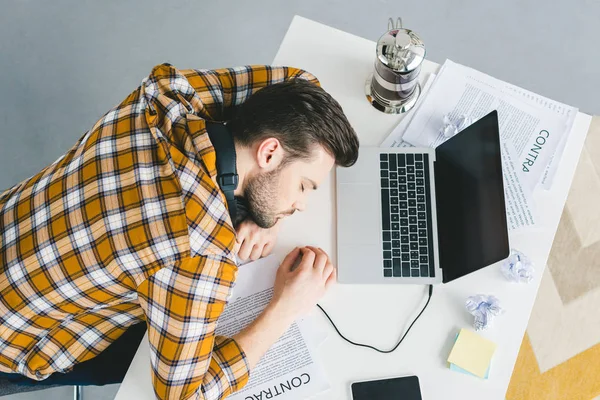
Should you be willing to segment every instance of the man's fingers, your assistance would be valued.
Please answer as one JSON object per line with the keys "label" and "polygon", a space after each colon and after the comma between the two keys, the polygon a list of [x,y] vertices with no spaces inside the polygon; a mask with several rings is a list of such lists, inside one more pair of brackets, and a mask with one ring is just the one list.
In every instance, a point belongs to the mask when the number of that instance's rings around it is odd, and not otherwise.
{"label": "man's fingers", "polygon": [[252,251],[253,245],[249,240],[245,240],[241,245],[239,250],[238,253],[238,257],[243,260],[247,260],[250,255],[251,251]]}
{"label": "man's fingers", "polygon": [[267,257],[272,251],[274,247],[274,242],[268,242],[264,247],[262,251],[261,257]]}
{"label": "man's fingers", "polygon": [[291,267],[293,266],[296,259],[300,256],[301,250],[299,247],[296,247],[285,257],[280,266],[282,268],[286,271],[290,271]]}
{"label": "man's fingers", "polygon": [[325,289],[328,290],[329,290],[331,286],[332,286],[336,283],[337,277],[337,271],[335,267],[334,267],[330,274],[325,283]]}
{"label": "man's fingers", "polygon": [[239,258],[239,251],[241,247],[241,243],[236,241],[234,244],[234,250],[233,248],[234,253],[238,255]]}
{"label": "man's fingers", "polygon": [[323,272],[323,277],[327,280],[330,276],[333,271],[334,271],[334,267],[332,263],[328,261],[325,266]]}
{"label": "man's fingers", "polygon": [[322,253],[322,250],[319,248],[312,246],[306,246],[306,248],[311,250],[312,251],[317,255],[318,255]]}
{"label": "man's fingers", "polygon": [[253,245],[252,250],[249,256],[252,261],[254,261],[258,260],[261,256],[263,249],[264,246],[263,246],[259,244],[254,244],[254,247]]}
{"label": "man's fingers", "polygon": [[326,266],[330,261],[328,256],[326,252],[322,249],[317,247],[309,246],[308,246],[311,250],[315,252],[316,256],[315,262],[313,267],[319,271],[323,273]]}
{"label": "man's fingers", "polygon": [[246,224],[242,222],[238,227],[236,231],[236,241],[241,244],[246,238],[248,234],[248,229]]}
{"label": "man's fingers", "polygon": [[328,261],[328,257],[327,255],[322,249],[311,246],[306,246],[315,253],[315,260],[312,267],[322,273]]}
{"label": "man's fingers", "polygon": [[310,249],[306,247],[305,247],[301,249],[302,256],[302,260],[299,265],[298,270],[312,268],[314,264],[316,256],[315,252]]}

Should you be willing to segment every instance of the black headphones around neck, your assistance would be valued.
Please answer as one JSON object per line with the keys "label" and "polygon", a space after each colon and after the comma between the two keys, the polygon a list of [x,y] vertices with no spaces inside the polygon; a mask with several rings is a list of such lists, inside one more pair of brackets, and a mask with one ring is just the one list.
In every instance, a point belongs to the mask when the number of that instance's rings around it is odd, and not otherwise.
{"label": "black headphones around neck", "polygon": [[236,153],[233,136],[227,127],[225,123],[206,121],[206,128],[208,135],[215,150],[216,156],[217,180],[218,185],[225,195],[230,216],[234,226],[239,222],[235,219],[238,217],[238,207],[236,198],[233,192],[238,188],[239,178],[237,172]]}

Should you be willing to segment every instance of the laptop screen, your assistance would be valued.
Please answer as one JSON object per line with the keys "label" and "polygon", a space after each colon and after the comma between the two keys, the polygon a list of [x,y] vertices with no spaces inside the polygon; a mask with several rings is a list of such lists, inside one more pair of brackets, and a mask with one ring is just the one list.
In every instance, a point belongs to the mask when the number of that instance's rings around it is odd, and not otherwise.
{"label": "laptop screen", "polygon": [[436,148],[435,177],[440,263],[443,270],[443,281],[447,282],[463,276],[508,257],[509,251],[508,234],[503,183],[501,153],[497,112],[493,111],[455,136]]}

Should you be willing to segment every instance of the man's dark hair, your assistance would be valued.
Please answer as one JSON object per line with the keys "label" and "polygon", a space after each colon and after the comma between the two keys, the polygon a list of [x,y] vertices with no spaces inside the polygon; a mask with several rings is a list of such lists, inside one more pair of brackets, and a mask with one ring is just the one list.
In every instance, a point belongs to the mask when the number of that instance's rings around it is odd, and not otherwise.
{"label": "man's dark hair", "polygon": [[273,137],[279,140],[287,154],[287,162],[299,159],[309,159],[315,144],[321,145],[334,158],[337,165],[348,167],[354,164],[358,157],[359,142],[355,132],[351,126],[338,102],[319,86],[303,79],[293,79],[284,82],[268,86],[256,92],[234,110],[233,115],[228,125],[236,141],[241,144],[247,146],[267,138]]}

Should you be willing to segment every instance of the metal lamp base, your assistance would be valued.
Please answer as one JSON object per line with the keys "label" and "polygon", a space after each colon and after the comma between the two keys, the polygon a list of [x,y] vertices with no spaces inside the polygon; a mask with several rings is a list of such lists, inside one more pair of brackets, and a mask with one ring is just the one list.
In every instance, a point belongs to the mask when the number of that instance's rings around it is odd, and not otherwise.
{"label": "metal lamp base", "polygon": [[383,99],[375,93],[373,93],[372,84],[373,74],[370,74],[365,84],[365,92],[367,99],[372,106],[378,110],[387,114],[400,114],[408,111],[414,107],[421,93],[421,88],[418,82],[413,92],[409,97],[401,101],[391,101]]}

